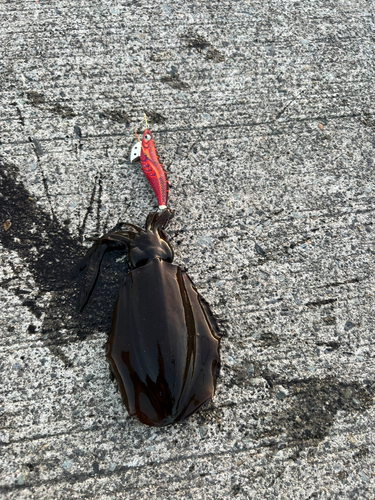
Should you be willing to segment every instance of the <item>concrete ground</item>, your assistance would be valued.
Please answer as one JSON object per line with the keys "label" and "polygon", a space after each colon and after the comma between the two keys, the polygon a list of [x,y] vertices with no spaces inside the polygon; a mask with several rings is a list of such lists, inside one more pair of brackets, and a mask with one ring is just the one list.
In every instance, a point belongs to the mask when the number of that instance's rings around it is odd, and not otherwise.
{"label": "concrete ground", "polygon": [[[373,215],[375,208],[375,98],[374,1],[358,0],[145,1],[141,0],[21,1],[3,0],[0,5],[1,115],[0,119],[1,353],[1,499],[251,499],[375,499],[375,387],[374,330],[375,256]],[[122,253],[107,255],[95,295],[82,315],[75,311],[79,286],[70,276],[93,238],[124,220],[141,225],[157,202],[138,165],[127,161],[135,138],[132,129],[142,132],[145,111],[170,182],[170,206],[175,214],[168,231],[175,249],[175,263],[186,268],[220,323],[222,368],[214,401],[181,424],[152,429],[129,417],[109,372],[104,349],[117,290],[127,268]]]}

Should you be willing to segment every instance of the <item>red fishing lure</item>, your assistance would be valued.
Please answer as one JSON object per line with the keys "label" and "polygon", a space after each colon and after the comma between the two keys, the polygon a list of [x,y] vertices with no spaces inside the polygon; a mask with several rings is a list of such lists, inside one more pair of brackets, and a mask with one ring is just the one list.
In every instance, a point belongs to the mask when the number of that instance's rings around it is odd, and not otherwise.
{"label": "red fishing lure", "polygon": [[147,127],[143,134],[142,141],[139,141],[139,145],[134,145],[131,156],[131,162],[139,158],[142,169],[154,192],[158,201],[159,209],[163,210],[167,207],[168,195],[168,183],[167,176],[159,160],[155,147],[154,141],[150,131]]}

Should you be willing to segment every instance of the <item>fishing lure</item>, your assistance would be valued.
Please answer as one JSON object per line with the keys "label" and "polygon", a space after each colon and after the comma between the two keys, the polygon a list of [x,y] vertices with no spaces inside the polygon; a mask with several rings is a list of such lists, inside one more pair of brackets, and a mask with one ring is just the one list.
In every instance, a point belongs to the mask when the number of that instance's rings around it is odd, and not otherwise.
{"label": "fishing lure", "polygon": [[172,247],[164,230],[171,217],[171,211],[167,208],[160,212],[150,213],[147,218],[144,230],[137,226],[128,223],[125,230],[107,233],[97,240],[84,259],[82,268],[86,268],[86,280],[81,297],[81,309],[85,306],[94,288],[100,269],[100,264],[106,250],[113,248],[128,248],[128,261],[132,270],[124,277],[113,312],[110,336],[107,345],[107,358],[120,389],[123,400],[130,415],[136,416],[143,423],[152,426],[164,426],[184,419],[196,411],[214,395],[220,363],[219,347],[220,341],[219,328],[207,302],[201,297],[186,272],[172,263],[174,254]]}
{"label": "fishing lure", "polygon": [[154,192],[158,201],[159,209],[162,210],[167,207],[168,195],[168,184],[167,176],[159,160],[156,150],[153,137],[148,127],[146,115],[144,115],[146,125],[141,142],[136,132],[138,142],[133,146],[130,158],[131,162],[135,161],[139,159],[141,164],[142,169]]}

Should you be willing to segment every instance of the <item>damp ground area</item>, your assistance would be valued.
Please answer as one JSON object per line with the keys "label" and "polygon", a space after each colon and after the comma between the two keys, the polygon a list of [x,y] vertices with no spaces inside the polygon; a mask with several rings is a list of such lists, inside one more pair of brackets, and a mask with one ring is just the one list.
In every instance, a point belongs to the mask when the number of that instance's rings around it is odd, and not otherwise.
{"label": "damp ground area", "polygon": [[[375,358],[375,247],[374,243],[375,177],[375,103],[374,3],[365,0],[238,1],[145,1],[17,2],[1,2],[0,185],[0,497],[8,500],[145,499],[373,499],[375,495]],[[126,221],[143,227],[147,215],[158,205],[138,163],[129,163],[131,149],[144,127],[144,112],[169,181],[169,205],[175,214],[167,230],[175,251],[175,263],[187,271],[202,297],[209,303],[221,330],[221,367],[214,399],[182,423],[160,428],[147,427],[128,415],[105,357],[113,307],[128,266],[124,251],[106,253],[95,291],[83,313],[76,312],[83,277],[73,278],[78,264],[95,239]]]}

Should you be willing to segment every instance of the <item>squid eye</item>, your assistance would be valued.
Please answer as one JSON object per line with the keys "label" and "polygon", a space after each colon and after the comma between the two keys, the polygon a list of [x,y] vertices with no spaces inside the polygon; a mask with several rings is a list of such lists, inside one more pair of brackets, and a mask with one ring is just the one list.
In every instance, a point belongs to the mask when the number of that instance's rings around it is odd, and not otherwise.
{"label": "squid eye", "polygon": [[150,134],[146,134],[144,137],[144,138],[146,141],[150,141],[151,139],[151,135]]}

